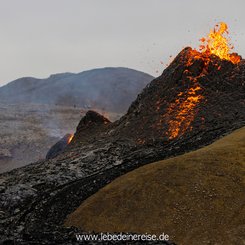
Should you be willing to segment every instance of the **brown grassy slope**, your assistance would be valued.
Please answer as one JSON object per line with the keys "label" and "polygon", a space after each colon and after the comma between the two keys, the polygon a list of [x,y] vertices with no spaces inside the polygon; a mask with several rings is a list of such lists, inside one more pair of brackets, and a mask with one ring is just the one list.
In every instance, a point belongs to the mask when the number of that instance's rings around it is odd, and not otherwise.
{"label": "brown grassy slope", "polygon": [[245,127],[244,127],[204,148],[184,155],[147,165],[131,172],[117,179],[86,200],[75,212],[69,215],[65,223],[66,226],[76,226],[86,231],[107,232],[121,232],[152,233],[156,234],[164,232],[170,235],[170,238],[178,244],[191,244],[195,245],[208,244],[245,244]]}

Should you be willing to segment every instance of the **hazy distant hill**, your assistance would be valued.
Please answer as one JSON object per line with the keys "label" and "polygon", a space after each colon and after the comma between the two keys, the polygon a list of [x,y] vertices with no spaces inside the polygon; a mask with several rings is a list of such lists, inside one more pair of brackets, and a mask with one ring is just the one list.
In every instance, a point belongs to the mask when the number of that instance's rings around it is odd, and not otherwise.
{"label": "hazy distant hill", "polygon": [[27,103],[50,104],[54,104],[70,106],[73,105],[86,108],[96,108],[108,111],[117,112],[125,112],[130,104],[136,97],[139,92],[154,78],[146,73],[126,68],[102,68],[82,72],[77,74],[67,73],[52,75],[48,78],[44,79],[39,79],[30,77],[26,77],[15,80],[0,88],[0,100],[9,103]]}

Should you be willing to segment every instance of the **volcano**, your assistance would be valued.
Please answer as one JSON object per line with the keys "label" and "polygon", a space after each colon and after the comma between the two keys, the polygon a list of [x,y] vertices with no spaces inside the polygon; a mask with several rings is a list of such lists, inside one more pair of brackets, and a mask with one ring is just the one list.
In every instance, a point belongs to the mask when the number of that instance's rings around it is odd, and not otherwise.
{"label": "volcano", "polygon": [[174,140],[180,140],[187,137],[194,137],[201,134],[212,129],[222,132],[223,130],[234,126],[234,124],[244,120],[244,61],[240,61],[239,65],[235,65],[228,61],[222,60],[215,56],[211,56],[208,64],[202,54],[190,48],[185,48],[176,58],[169,67],[165,70],[161,76],[151,82],[138,97],[136,101],[130,107],[127,114],[120,121],[115,130],[117,134],[128,135],[132,128],[138,128],[131,136],[135,141],[142,142],[150,142],[157,141],[163,143],[168,143]]}
{"label": "volcano", "polygon": [[39,242],[43,244],[73,242],[78,231],[74,228],[67,228],[63,226],[65,218],[79,206],[83,201],[116,178],[140,166],[197,149],[209,144],[223,136],[245,125],[245,61],[235,54],[231,55],[236,58],[236,62],[218,56],[207,49],[203,53],[190,48],[184,48],[163,72],[161,76],[153,80],[138,96],[121,119],[113,123],[94,112],[89,112],[81,121],[71,142],[63,152],[56,157],[45,161],[41,161],[1,175],[1,195],[0,200],[2,212],[1,236],[4,241],[16,241],[22,244],[33,242]]}

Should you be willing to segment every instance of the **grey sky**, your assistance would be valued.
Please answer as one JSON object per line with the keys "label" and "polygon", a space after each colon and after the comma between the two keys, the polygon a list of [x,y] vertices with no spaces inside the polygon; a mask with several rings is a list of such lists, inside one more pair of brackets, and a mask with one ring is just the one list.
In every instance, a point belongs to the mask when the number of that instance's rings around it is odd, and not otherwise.
{"label": "grey sky", "polygon": [[223,21],[227,22],[236,51],[245,57],[245,32],[244,28],[245,20],[245,0],[239,0],[119,0],[12,0],[0,0],[0,65],[1,69],[0,76],[0,85],[23,76],[33,76],[43,78],[51,74],[69,71],[76,72],[99,67],[112,66],[121,66],[133,68],[147,72],[156,76],[156,70],[162,71],[165,67],[159,62],[168,63],[170,54],[174,56],[185,46],[197,47],[199,38],[207,34],[216,22]]}

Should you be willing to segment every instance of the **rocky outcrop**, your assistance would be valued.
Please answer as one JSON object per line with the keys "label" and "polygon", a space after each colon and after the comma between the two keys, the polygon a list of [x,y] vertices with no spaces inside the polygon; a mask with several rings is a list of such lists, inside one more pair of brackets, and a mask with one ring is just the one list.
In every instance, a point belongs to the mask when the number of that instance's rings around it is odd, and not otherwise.
{"label": "rocky outcrop", "polygon": [[[54,158],[65,151],[67,149],[73,147],[73,144],[83,144],[88,143],[89,140],[93,139],[92,135],[96,136],[96,135],[100,134],[101,131],[105,130],[105,127],[109,125],[111,123],[108,119],[96,112],[91,110],[90,109],[80,121],[77,127],[75,135],[69,134],[67,134],[55,144],[51,147],[46,156],[46,160]],[[71,147],[68,145],[72,145]]]}
{"label": "rocky outcrop", "polygon": [[73,142],[82,144],[90,142],[94,140],[95,139],[94,137],[98,135],[107,128],[111,124],[110,120],[96,112],[91,110],[89,110],[86,114],[81,120],[78,125],[77,128],[76,132],[74,136]]}

